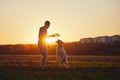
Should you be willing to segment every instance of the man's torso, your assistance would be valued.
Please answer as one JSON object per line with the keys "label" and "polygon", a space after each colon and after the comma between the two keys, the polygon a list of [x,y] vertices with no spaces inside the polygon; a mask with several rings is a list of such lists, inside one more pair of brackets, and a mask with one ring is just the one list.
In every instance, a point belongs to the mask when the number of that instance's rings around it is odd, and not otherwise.
{"label": "man's torso", "polygon": [[47,35],[47,30],[44,26],[39,29],[39,34],[38,39],[39,37],[39,42],[45,42]]}

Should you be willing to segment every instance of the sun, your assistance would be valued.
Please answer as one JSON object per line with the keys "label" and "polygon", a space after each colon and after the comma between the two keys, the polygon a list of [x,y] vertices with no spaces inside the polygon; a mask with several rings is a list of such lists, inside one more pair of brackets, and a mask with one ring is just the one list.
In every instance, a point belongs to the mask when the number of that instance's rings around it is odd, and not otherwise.
{"label": "sun", "polygon": [[59,38],[60,34],[59,33],[55,33],[48,31],[48,35],[54,35],[54,37],[47,37],[45,41],[46,41],[47,44],[55,44],[56,42]]}
{"label": "sun", "polygon": [[46,42],[49,44],[54,44],[57,40],[57,38],[56,37],[52,37],[50,38],[46,38]]}

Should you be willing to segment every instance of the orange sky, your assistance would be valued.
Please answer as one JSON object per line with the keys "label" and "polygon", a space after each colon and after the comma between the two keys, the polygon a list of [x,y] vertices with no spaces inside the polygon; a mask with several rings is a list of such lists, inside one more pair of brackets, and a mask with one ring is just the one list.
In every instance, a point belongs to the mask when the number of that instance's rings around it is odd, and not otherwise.
{"label": "orange sky", "polygon": [[32,43],[37,43],[38,37],[38,33],[39,27],[43,26],[43,24],[45,20],[49,20],[51,23],[51,25],[49,29],[48,28],[49,34],[56,33],[56,32],[61,34],[62,35],[58,38],[66,42],[77,41],[81,40],[80,39],[80,38],[89,37],[94,37],[99,36],[120,34],[120,0],[0,0],[0,34],[1,38],[0,40],[0,44],[13,44]]}

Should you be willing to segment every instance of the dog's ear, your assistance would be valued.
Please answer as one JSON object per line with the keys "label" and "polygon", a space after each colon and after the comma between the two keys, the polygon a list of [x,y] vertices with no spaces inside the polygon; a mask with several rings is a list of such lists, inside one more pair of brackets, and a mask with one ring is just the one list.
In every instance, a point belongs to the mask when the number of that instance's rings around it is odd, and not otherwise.
{"label": "dog's ear", "polygon": [[57,41],[54,42],[57,43],[58,43],[58,39]]}
{"label": "dog's ear", "polygon": [[65,43],[61,40],[59,40],[63,43]]}

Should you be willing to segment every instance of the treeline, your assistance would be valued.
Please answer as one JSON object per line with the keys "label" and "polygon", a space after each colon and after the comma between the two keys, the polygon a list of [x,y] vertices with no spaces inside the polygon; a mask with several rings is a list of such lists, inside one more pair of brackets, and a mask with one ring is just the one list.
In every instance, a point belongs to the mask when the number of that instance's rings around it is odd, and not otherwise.
{"label": "treeline", "polygon": [[[120,55],[120,43],[109,44],[99,43],[83,43],[85,44],[78,42],[72,42],[70,43],[65,43],[64,46],[65,49],[69,56],[70,55]],[[17,44],[15,45],[0,45],[0,54],[4,54],[5,56],[5,54],[10,55],[40,55],[40,52],[38,48],[37,44]],[[55,55],[56,49],[56,44],[52,44],[50,45],[49,43],[48,48],[48,54],[51,55]]]}
{"label": "treeline", "polygon": [[39,53],[37,45],[33,44],[17,44],[15,45],[0,45],[0,54],[38,54]]}

